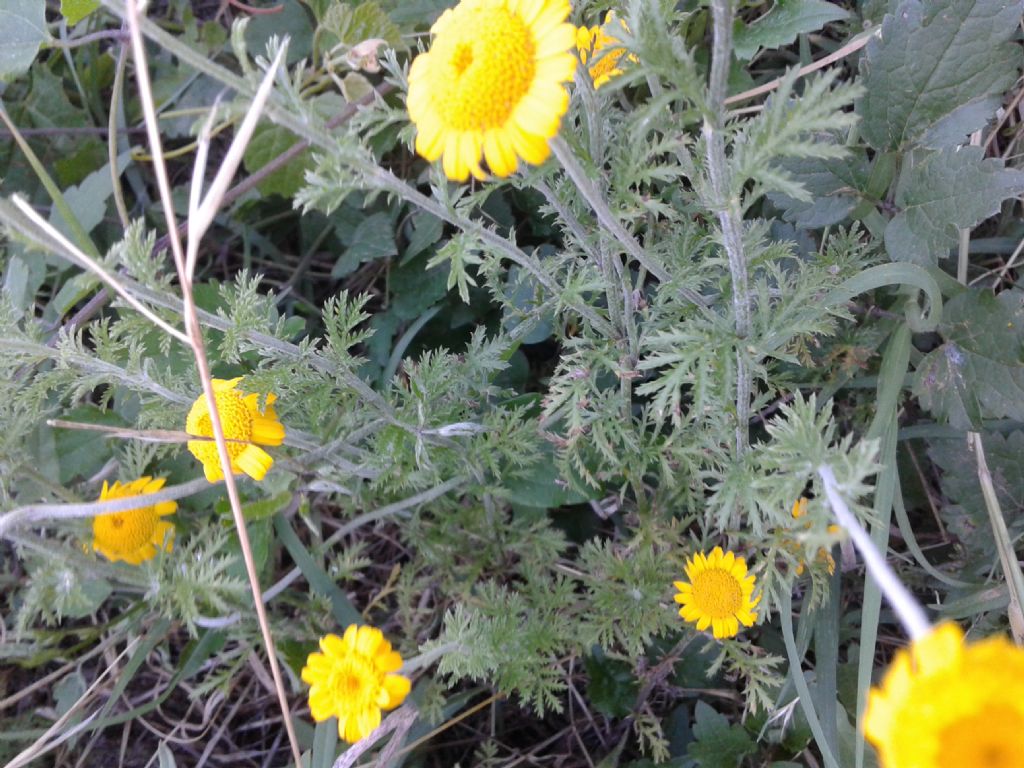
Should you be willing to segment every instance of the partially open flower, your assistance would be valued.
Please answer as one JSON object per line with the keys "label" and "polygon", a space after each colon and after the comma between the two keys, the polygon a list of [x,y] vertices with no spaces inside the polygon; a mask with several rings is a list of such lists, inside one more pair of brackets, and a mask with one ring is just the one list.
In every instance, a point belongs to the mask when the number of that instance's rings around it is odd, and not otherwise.
{"label": "partially open flower", "polygon": [[[826,567],[829,575],[833,575],[835,571],[835,561],[829,549],[822,547],[817,550],[816,562]],[[808,510],[808,501],[807,497],[800,497],[793,505],[791,512],[793,518],[798,519],[806,515]],[[784,542],[785,548],[797,556],[802,556],[803,546],[797,541],[791,539]],[[806,564],[802,558],[798,563],[794,573],[799,576],[803,574],[806,568]],[[828,529],[829,534],[835,534],[839,532],[839,526],[829,524]]]}
{"label": "partially open flower", "polygon": [[686,562],[685,570],[688,582],[678,581],[673,583],[679,591],[673,599],[682,606],[678,613],[684,620],[696,623],[697,630],[702,631],[711,626],[715,638],[733,637],[739,633],[739,625],[752,626],[756,620],[754,609],[760,600],[760,595],[754,597],[755,576],[747,574],[747,567],[744,558],[738,557],[732,552],[723,552],[722,547],[716,547],[708,556],[700,552]]}
{"label": "partially open flower", "polygon": [[[169,522],[160,519],[174,513],[178,507],[175,501],[164,501],[152,505],[95,516],[93,520],[93,549],[112,561],[123,561],[135,566],[154,557],[158,548],[172,551],[174,528]],[[105,482],[98,500],[103,501],[133,497],[156,492],[164,486],[165,478],[153,478],[145,476],[126,484],[116,482],[111,486]]]}
{"label": "partially open flower", "polygon": [[[244,473],[256,480],[261,480],[272,465],[273,459],[260,445],[278,446],[283,442],[286,433],[273,407],[276,397],[273,393],[267,395],[265,408],[261,411],[258,406],[259,395],[240,392],[236,388],[241,378],[228,380],[212,379],[214,394],[234,475]],[[206,479],[212,483],[224,478],[215,441],[211,440],[188,441],[188,450],[202,463]],[[205,396],[200,395],[193,405],[187,417],[186,432],[191,435],[213,438],[213,429]]]}
{"label": "partially open flower", "polygon": [[[627,53],[619,38],[615,36],[616,28],[628,30],[624,23],[618,20],[613,10],[607,12],[603,25],[590,27],[578,27],[576,41],[581,61],[586,65],[595,88],[599,88],[624,72],[620,67],[622,58]],[[636,62],[636,57],[629,53],[627,60]]]}
{"label": "partially open flower", "polygon": [[960,627],[947,621],[896,654],[879,687],[870,689],[864,720],[865,736],[877,748],[883,768],[1020,768],[1024,763],[1024,651],[1001,636],[966,645]]}
{"label": "partially open flower", "polygon": [[302,680],[311,685],[309,697],[311,715],[317,723],[337,717],[339,737],[352,744],[367,736],[381,724],[381,710],[391,710],[403,703],[411,688],[410,679],[395,673],[402,667],[402,659],[378,629],[368,626],[349,625],[342,638],[330,633],[319,640],[320,651],[309,654],[306,665],[301,672]]}

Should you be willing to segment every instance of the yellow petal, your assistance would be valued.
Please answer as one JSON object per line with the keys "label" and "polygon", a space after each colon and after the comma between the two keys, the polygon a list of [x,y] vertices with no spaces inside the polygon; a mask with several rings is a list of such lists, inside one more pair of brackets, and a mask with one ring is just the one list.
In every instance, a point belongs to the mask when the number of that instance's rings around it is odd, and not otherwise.
{"label": "yellow petal", "polygon": [[387,692],[388,698],[388,702],[382,705],[385,709],[392,709],[398,706],[405,700],[411,689],[411,681],[406,677],[399,675],[390,674],[385,677],[383,683],[383,689]]}
{"label": "yellow petal", "polygon": [[285,436],[285,430],[283,425],[279,421],[261,416],[258,416],[253,419],[252,426],[252,442],[263,445],[276,446],[283,444]]}
{"label": "yellow petal", "polygon": [[518,164],[514,149],[504,131],[490,130],[484,136],[483,147],[487,163],[491,171],[499,177],[507,177],[515,171]]}
{"label": "yellow petal", "polygon": [[261,448],[250,443],[233,462],[237,468],[255,480],[262,480],[273,463],[273,458]]}

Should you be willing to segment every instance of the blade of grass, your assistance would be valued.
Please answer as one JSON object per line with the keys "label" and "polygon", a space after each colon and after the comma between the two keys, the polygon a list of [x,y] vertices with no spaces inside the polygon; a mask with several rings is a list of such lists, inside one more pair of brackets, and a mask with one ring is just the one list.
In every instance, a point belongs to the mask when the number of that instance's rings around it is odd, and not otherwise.
{"label": "blade of grass", "polygon": [[333,615],[341,627],[363,623],[363,617],[338,587],[333,579],[323,570],[306,549],[285,517],[279,514],[274,516],[274,528],[281,542],[314,591],[320,593],[331,601]]}
{"label": "blade of grass", "polygon": [[821,751],[826,768],[840,768],[830,747],[814,704],[802,667],[802,663],[793,632],[791,595],[788,589],[782,589],[775,593],[775,600],[779,608],[779,614],[785,647],[790,666],[790,675],[796,688],[801,708],[804,712],[816,743]]}
{"label": "blade of grass", "polygon": [[[0,119],[11,134],[41,183],[49,195],[55,207],[68,226],[79,249],[94,258],[99,258],[100,255],[95,245],[66,201],[59,187],[46,170],[44,166],[8,115],[4,106],[0,100]],[[117,163],[113,163],[111,172],[116,172]]]}
{"label": "blade of grass", "polygon": [[[892,335],[885,349],[879,374],[876,401],[876,414],[865,437],[880,440],[880,461],[882,468],[877,479],[873,504],[874,522],[871,527],[871,541],[880,552],[887,552],[893,501],[897,493],[896,459],[897,407],[909,363],[911,340],[911,331],[908,323],[901,323]],[[862,768],[865,755],[865,742],[863,738],[862,719],[871,682],[881,609],[882,595],[877,581],[868,575],[865,579],[861,616],[860,641],[858,657],[855,767]]]}

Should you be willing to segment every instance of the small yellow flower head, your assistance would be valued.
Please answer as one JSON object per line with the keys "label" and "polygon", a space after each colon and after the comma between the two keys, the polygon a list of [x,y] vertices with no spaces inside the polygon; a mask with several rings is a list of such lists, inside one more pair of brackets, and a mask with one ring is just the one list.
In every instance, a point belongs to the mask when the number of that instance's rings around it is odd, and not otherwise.
{"label": "small yellow flower head", "polygon": [[798,519],[806,515],[808,510],[808,499],[805,497],[800,497],[793,505],[791,512],[793,518]]}
{"label": "small yellow flower head", "polygon": [[574,27],[565,21],[571,10],[569,0],[462,0],[453,8],[446,10],[432,27],[433,40],[430,50],[416,57],[410,69],[407,103],[410,119],[417,127],[416,151],[430,162],[440,158],[447,178],[464,182],[470,174],[481,181],[487,177],[479,164],[482,154],[492,173],[505,178],[517,169],[519,157],[531,164],[544,163],[550,152],[547,140],[556,135],[570,99],[563,83],[573,80],[577,59],[570,53],[575,37]]}
{"label": "small yellow flower head", "polygon": [[726,553],[719,547],[715,547],[709,556],[700,552],[686,562],[685,571],[689,582],[677,581],[673,583],[679,591],[673,599],[682,606],[678,613],[684,620],[696,623],[697,631],[703,631],[711,625],[715,639],[735,637],[739,631],[739,625],[752,626],[756,620],[754,609],[761,599],[753,596],[755,577],[747,574],[747,567],[744,558],[738,557],[731,551]]}
{"label": "small yellow flower head", "polygon": [[[828,548],[819,548],[817,555],[817,561],[826,566],[829,575],[833,575],[835,571],[835,562]],[[808,501],[807,497],[801,497],[792,505],[791,514],[794,519],[799,519],[807,515],[808,509]],[[797,542],[791,540],[785,543],[786,549],[798,555],[802,552],[802,546]],[[805,563],[801,560],[797,565],[795,572],[797,576],[803,575],[805,568]],[[829,534],[837,534],[840,529],[835,525],[828,525]],[[806,526],[810,528],[810,522]]]}
{"label": "small yellow flower head", "polygon": [[[228,380],[212,379],[218,411],[231,460],[233,474],[245,473],[256,480],[262,480],[274,461],[259,445],[278,446],[284,441],[285,429],[278,419],[272,403],[277,399],[274,394],[267,394],[265,410],[261,412],[258,407],[259,395],[240,392],[236,387],[241,378]],[[214,482],[224,478],[214,440],[188,441],[188,450],[202,463],[207,481]],[[212,439],[213,433],[209,410],[204,396],[200,395],[194,403],[187,417],[186,433]]]}
{"label": "small yellow flower head", "polygon": [[967,646],[958,625],[946,622],[896,655],[879,688],[870,689],[864,721],[866,738],[877,748],[883,768],[1020,768],[1024,763],[1024,650],[1001,637],[992,637]]}
{"label": "small yellow flower head", "polygon": [[319,640],[320,651],[309,654],[306,665],[301,672],[302,680],[311,685],[309,703],[312,717],[317,723],[337,717],[339,737],[352,744],[369,735],[381,722],[381,710],[391,710],[403,703],[412,686],[408,678],[394,673],[402,667],[402,659],[378,629],[368,626],[349,625],[341,638],[331,633]]}
{"label": "small yellow flower head", "polygon": [[[623,72],[619,65],[626,50],[615,35],[616,28],[628,29],[625,24],[617,19],[614,11],[608,11],[602,26],[577,28],[576,45],[582,62],[585,66],[589,62],[588,70],[595,88],[599,88]],[[637,58],[629,53],[627,60],[635,62]]]}
{"label": "small yellow flower head", "polygon": [[[93,518],[93,549],[112,561],[124,561],[130,564],[137,565],[154,557],[158,548],[172,551],[174,526],[160,518],[173,514],[178,507],[175,501],[165,501],[149,506],[100,515]],[[146,476],[126,484],[116,482],[110,487],[105,481],[98,501],[127,498],[157,492],[165,483],[165,478],[152,479]]]}

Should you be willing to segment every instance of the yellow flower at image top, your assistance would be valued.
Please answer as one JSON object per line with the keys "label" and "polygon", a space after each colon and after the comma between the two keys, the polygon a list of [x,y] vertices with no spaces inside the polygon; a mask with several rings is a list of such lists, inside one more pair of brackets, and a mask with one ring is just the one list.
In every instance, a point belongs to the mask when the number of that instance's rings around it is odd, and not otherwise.
{"label": "yellow flower at image top", "polygon": [[575,28],[565,21],[571,11],[568,0],[465,0],[443,13],[431,29],[433,39],[430,50],[416,57],[410,69],[407,102],[410,119],[417,126],[416,151],[430,162],[441,158],[446,177],[464,182],[470,173],[479,180],[487,177],[480,164],[483,155],[491,172],[503,178],[517,170],[519,157],[530,164],[541,164],[549,155],[548,139],[556,135],[570,99],[564,83],[573,79],[577,60],[570,51],[575,41]]}
{"label": "yellow flower at image top", "polygon": [[[237,387],[241,377],[228,380],[212,379],[212,385],[234,475],[244,473],[256,480],[262,480],[273,463],[273,458],[259,445],[278,446],[284,441],[285,429],[278,419],[273,404],[277,397],[273,394],[267,394],[265,409],[261,411],[258,405],[259,395],[240,392]],[[224,478],[215,442],[211,439],[188,441],[188,449],[202,464],[207,481],[214,482]],[[201,394],[192,406],[186,421],[186,432],[191,435],[212,438],[213,432],[210,414],[205,397]]]}
{"label": "yellow flower at image top", "polygon": [[[135,566],[154,557],[158,548],[172,551],[174,528],[172,524],[161,519],[176,512],[177,502],[165,501],[153,505],[100,515],[93,518],[93,549],[112,561],[123,561]],[[111,486],[105,481],[98,501],[128,498],[156,492],[164,486],[165,478],[153,478],[144,476],[127,484],[116,482]]]}
{"label": "yellow flower at image top", "polygon": [[737,636],[740,624],[751,627],[757,619],[754,609],[760,600],[760,595],[754,597],[755,576],[748,574],[744,558],[736,556],[733,552],[723,552],[722,547],[715,547],[709,556],[700,552],[686,562],[685,572],[689,582],[677,581],[673,583],[679,591],[673,599],[682,606],[678,613],[685,621],[696,623],[697,631],[704,631],[710,626],[716,639],[727,638]]}
{"label": "yellow flower at image top", "polygon": [[1024,651],[1004,638],[994,637],[966,645],[960,628],[952,623],[944,623],[896,654],[879,687],[870,690],[864,720],[865,736],[877,748],[883,768],[1021,768],[1024,764]]}
{"label": "yellow flower at image top", "polygon": [[381,710],[391,710],[403,703],[411,688],[410,679],[396,673],[402,666],[402,659],[379,629],[368,626],[349,625],[341,638],[330,633],[319,640],[320,651],[309,654],[306,665],[301,672],[302,680],[311,685],[309,702],[312,718],[319,723],[337,717],[339,737],[350,743],[354,743],[367,736],[381,724]]}
{"label": "yellow flower at image top", "polygon": [[[624,23],[619,21],[613,11],[608,11],[603,24],[599,26],[577,28],[576,43],[582,63],[586,65],[595,88],[599,88],[624,71],[619,66],[626,50],[614,33],[617,27],[628,30]],[[626,59],[636,62],[637,58],[630,53]]]}

